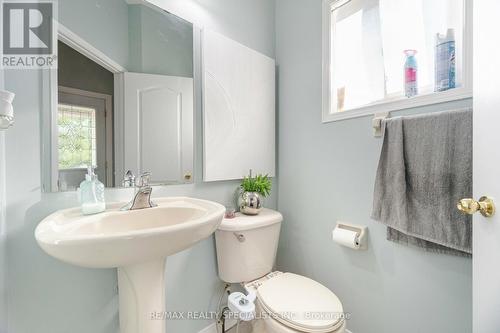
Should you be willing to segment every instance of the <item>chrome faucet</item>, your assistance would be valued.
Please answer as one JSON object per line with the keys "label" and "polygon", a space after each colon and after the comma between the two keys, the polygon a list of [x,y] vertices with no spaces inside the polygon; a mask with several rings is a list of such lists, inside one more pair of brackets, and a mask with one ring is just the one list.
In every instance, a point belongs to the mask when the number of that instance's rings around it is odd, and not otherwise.
{"label": "chrome faucet", "polygon": [[135,187],[135,177],[131,170],[128,170],[125,174],[123,179],[122,182],[122,186],[125,187]]}
{"label": "chrome faucet", "polygon": [[149,184],[151,173],[149,172],[143,172],[139,177],[139,181],[135,181],[135,186],[137,190],[133,198],[128,204],[121,208],[121,210],[135,210],[140,209],[151,208],[157,206],[156,204],[151,201],[152,188]]}

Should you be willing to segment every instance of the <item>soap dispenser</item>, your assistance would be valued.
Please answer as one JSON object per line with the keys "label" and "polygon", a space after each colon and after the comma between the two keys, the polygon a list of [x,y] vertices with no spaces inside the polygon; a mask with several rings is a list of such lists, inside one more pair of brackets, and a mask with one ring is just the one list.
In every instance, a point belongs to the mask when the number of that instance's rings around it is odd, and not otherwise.
{"label": "soap dispenser", "polygon": [[102,212],[106,209],[105,205],[104,190],[104,184],[99,181],[91,166],[89,166],[87,175],[85,176],[85,180],[81,182],[80,186],[81,206],[82,214],[87,215],[94,214]]}

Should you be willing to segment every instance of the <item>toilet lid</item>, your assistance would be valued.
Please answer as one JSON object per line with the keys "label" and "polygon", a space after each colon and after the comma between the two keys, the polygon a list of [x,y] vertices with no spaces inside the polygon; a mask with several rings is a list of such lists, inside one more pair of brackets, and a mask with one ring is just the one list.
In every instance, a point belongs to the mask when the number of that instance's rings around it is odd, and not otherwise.
{"label": "toilet lid", "polygon": [[270,279],[257,288],[257,295],[259,300],[265,310],[275,319],[289,327],[304,332],[330,332],[341,326],[344,322],[343,309],[341,302],[336,295],[327,288],[314,280],[298,275],[290,273],[285,273],[276,276]]}

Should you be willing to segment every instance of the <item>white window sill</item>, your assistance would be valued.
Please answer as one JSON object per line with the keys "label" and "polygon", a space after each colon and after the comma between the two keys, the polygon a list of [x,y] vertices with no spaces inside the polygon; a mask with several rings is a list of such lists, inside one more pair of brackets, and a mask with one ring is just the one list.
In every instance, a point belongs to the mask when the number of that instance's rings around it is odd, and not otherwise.
{"label": "white window sill", "polygon": [[87,172],[88,170],[88,168],[84,167],[80,168],[61,168],[57,170],[60,171],[83,171]]}
{"label": "white window sill", "polygon": [[447,102],[465,99],[472,97],[472,89],[464,87],[462,87],[440,92],[435,92],[424,94],[409,98],[403,97],[391,100],[385,100],[377,102],[361,107],[333,113],[324,111],[322,121],[324,123],[348,119],[371,115],[378,113],[396,111]]}

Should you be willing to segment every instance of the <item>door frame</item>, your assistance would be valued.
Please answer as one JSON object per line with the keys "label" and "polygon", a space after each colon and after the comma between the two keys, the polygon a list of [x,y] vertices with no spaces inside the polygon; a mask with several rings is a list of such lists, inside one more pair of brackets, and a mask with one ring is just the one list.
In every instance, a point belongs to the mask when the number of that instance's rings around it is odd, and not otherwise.
{"label": "door frame", "polygon": [[[113,99],[111,95],[93,92],[80,89],[62,86],[58,86],[58,92],[79,96],[103,100],[105,104],[105,136],[106,140],[105,151],[105,158],[106,186],[111,187],[113,186],[113,172],[114,168],[113,147],[113,114],[112,101]],[[58,168],[58,164],[52,165],[53,170]],[[57,133],[53,131],[52,135],[57,135]],[[57,137],[52,140],[57,141]]]}
{"label": "door frame", "polygon": [[[49,131],[42,131],[42,163],[41,167],[42,171],[42,191],[47,192],[58,192],[58,169],[53,167],[58,164],[58,155],[54,148],[58,146],[57,137],[57,115],[58,93],[59,88],[57,76],[57,68],[53,69],[47,69],[42,71],[42,111],[41,120],[42,128],[49,129]],[[66,27],[57,21],[58,40],[64,43],[70,47],[113,73],[115,82],[113,111],[116,113],[122,108],[122,89],[116,86],[117,81],[117,76],[121,73],[127,72],[127,69],[116,62],[77,34]],[[107,179],[115,178],[113,173],[113,177]]]}

